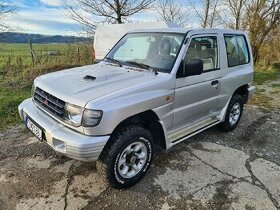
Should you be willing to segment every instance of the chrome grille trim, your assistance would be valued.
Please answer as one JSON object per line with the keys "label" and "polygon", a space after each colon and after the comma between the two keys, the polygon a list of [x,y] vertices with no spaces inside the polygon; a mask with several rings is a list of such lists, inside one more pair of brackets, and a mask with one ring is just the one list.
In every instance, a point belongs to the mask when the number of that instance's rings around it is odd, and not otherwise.
{"label": "chrome grille trim", "polygon": [[52,95],[47,92],[43,90],[38,87],[36,87],[33,97],[35,103],[42,108],[48,112],[60,118],[62,118],[64,113],[64,110],[65,102]]}

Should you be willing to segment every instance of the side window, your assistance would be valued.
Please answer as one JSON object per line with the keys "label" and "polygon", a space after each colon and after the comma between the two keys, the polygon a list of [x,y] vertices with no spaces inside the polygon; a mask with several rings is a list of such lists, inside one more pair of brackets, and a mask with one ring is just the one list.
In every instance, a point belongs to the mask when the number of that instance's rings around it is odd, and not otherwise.
{"label": "side window", "polygon": [[230,67],[234,66],[239,65],[238,50],[236,39],[236,36],[225,36],[226,48],[228,62],[228,66]]}
{"label": "side window", "polygon": [[203,71],[211,70],[219,68],[218,67],[218,58],[217,41],[217,37],[213,36],[208,36],[210,37],[198,37],[192,38],[191,42],[188,49],[185,59],[186,62],[193,58],[198,58],[202,60],[203,62]]}
{"label": "side window", "polygon": [[227,52],[228,66],[231,67],[239,65],[247,64],[249,61],[249,52],[247,44],[244,36],[242,35],[225,35],[226,49]]}
{"label": "side window", "polygon": [[237,40],[239,55],[239,63],[240,65],[245,64],[247,64],[249,61],[249,53],[247,44],[244,36],[239,35],[237,36]]}

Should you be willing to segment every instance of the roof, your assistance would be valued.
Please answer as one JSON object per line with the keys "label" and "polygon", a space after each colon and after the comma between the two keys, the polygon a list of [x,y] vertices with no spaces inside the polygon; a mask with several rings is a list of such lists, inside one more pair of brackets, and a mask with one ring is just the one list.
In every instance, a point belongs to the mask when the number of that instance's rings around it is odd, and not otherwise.
{"label": "roof", "polygon": [[161,21],[159,22],[147,22],[133,23],[115,24],[101,24],[97,25],[97,28],[96,33],[100,33],[108,31],[108,32],[112,33],[112,29],[115,33],[115,31],[120,32],[134,30],[148,29],[161,28],[180,28],[180,26],[174,23],[166,21]]}
{"label": "roof", "polygon": [[175,33],[184,33],[184,34],[191,31],[197,33],[228,33],[230,34],[235,33],[239,34],[243,34],[246,32],[242,31],[229,29],[200,29],[182,28],[160,28],[156,29],[143,29],[133,30],[128,33],[139,32],[158,32]]}

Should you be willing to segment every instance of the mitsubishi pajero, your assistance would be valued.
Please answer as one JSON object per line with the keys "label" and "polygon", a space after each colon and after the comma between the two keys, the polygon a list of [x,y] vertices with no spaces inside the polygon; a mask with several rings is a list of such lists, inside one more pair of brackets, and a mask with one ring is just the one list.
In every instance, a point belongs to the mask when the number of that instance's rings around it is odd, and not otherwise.
{"label": "mitsubishi pajero", "polygon": [[138,182],[147,171],[151,164],[156,146],[167,149],[216,124],[224,131],[232,131],[239,123],[244,105],[252,95],[255,89],[252,83],[254,73],[253,66],[252,51],[246,34],[241,31],[218,29],[191,30],[179,28],[140,30],[129,32],[119,41],[115,45],[101,62],[97,64],[46,74],[35,79],[32,91],[32,98],[27,99],[19,105],[19,114],[29,130],[40,140],[45,142],[57,152],[71,158],[83,161],[96,161],[97,168],[102,177],[114,188],[126,188]]}

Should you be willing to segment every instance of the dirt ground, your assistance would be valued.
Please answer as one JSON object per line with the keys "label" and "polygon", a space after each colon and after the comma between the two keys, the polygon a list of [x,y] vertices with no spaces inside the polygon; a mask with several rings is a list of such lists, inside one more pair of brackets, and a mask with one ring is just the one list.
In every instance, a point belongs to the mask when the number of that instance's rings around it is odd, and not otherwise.
{"label": "dirt ground", "polygon": [[[0,210],[24,209],[70,209],[171,209],[244,209],[248,210],[259,209],[280,210],[280,110],[278,105],[280,94],[273,94],[268,93],[273,107],[269,109],[251,105],[246,106],[239,126],[235,131],[228,133],[220,132],[217,127],[211,128],[185,142],[179,144],[167,151],[158,152],[148,173],[140,183],[126,190],[117,190],[107,187],[96,172],[95,163],[84,163],[56,155],[47,145],[38,141],[21,125],[5,131],[0,132]],[[268,90],[265,86],[261,86],[263,94]]]}

